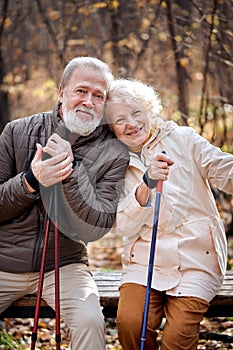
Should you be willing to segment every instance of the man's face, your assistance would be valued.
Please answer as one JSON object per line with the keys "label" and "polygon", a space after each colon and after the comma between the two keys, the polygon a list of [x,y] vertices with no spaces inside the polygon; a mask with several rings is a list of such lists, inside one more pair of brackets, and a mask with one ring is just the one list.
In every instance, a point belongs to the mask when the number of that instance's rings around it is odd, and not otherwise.
{"label": "man's face", "polygon": [[59,94],[59,98],[62,103],[62,115],[65,125],[70,131],[75,132],[84,136],[89,134],[94,131],[101,121],[105,104],[107,91],[107,84],[102,74],[99,72],[92,69],[82,68],[77,68],[74,72],[68,84],[64,90],[60,90]]}

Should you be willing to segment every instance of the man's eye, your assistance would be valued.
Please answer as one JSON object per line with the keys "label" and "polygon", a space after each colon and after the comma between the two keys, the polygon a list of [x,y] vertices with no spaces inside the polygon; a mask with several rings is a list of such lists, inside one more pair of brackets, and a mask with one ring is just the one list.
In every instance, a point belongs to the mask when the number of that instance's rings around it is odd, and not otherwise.
{"label": "man's eye", "polygon": [[83,89],[79,89],[75,92],[82,94],[85,94],[86,92],[87,91]]}
{"label": "man's eye", "polygon": [[94,97],[96,101],[101,102],[105,99],[104,98],[103,95],[99,94],[95,94]]}

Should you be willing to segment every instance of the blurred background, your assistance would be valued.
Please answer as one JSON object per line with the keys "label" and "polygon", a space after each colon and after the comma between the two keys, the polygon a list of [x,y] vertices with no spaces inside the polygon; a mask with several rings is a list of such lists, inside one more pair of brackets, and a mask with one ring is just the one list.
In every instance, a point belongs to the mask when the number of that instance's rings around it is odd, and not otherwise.
{"label": "blurred background", "polygon": [[233,33],[232,0],[164,0],[107,0],[103,1],[83,0],[0,0],[0,131],[8,120],[42,111],[51,109],[56,101],[59,81],[64,67],[72,57],[83,55],[95,56],[107,62],[116,76],[138,78],[155,86],[162,97],[165,117],[175,120],[180,124],[193,126],[213,143],[231,152],[233,151],[233,97],[232,93],[233,77],[233,52],[232,39]]}
{"label": "blurred background", "polygon": [[[233,48],[232,41],[233,35],[232,0],[103,0],[0,0],[0,133],[9,120],[52,109],[57,100],[59,81],[65,65],[75,56],[95,56],[108,63],[116,77],[137,78],[154,86],[160,94],[163,104],[163,117],[194,128],[212,143],[227,152],[233,153]],[[100,240],[88,245],[91,269],[121,269],[120,257],[122,250],[121,240],[111,235],[107,235]],[[226,231],[229,249],[228,269],[233,269],[233,207],[232,197],[212,188]],[[6,321],[0,325],[21,340],[27,339],[28,327],[21,319],[17,327],[17,320]],[[116,331],[108,330],[111,339],[106,349],[122,349],[113,339],[113,335],[117,339]],[[200,344],[198,349],[226,349],[212,344],[207,341],[206,345]],[[1,349],[26,349],[28,345],[14,345],[7,347],[3,344]],[[51,333],[47,334],[49,327],[47,322],[42,333],[51,345]],[[42,348],[47,350],[45,339]],[[233,321],[229,333],[233,333]],[[53,349],[50,344],[47,349]]]}

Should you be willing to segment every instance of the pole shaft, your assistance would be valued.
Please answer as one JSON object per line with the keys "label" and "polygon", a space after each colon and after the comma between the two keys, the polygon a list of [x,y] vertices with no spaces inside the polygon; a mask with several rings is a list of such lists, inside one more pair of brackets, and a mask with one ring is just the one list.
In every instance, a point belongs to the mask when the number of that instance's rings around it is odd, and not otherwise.
{"label": "pole shaft", "polygon": [[41,300],[43,288],[44,276],[45,267],[45,263],[47,252],[48,241],[49,233],[50,221],[47,217],[45,234],[44,241],[44,245],[43,249],[41,266],[38,287],[38,291],[37,295],[35,313],[34,320],[34,324],[32,334],[31,350],[34,350],[37,338],[38,323],[39,317]]}
{"label": "pole shaft", "polygon": [[162,191],[163,181],[159,180],[156,187],[156,198],[155,205],[154,218],[151,243],[150,254],[148,269],[147,284],[146,291],[146,295],[144,309],[142,325],[141,339],[140,346],[140,350],[144,350],[146,338],[146,334],[148,318],[149,308],[150,297],[151,289],[151,285],[153,273],[154,261],[157,234],[158,222],[160,206],[161,196]]}
{"label": "pole shaft", "polygon": [[58,205],[57,190],[57,186],[55,186],[54,191],[54,251],[55,271],[55,300],[56,320],[56,350],[60,350],[61,335],[60,330],[60,291],[59,270],[59,242],[58,221]]}

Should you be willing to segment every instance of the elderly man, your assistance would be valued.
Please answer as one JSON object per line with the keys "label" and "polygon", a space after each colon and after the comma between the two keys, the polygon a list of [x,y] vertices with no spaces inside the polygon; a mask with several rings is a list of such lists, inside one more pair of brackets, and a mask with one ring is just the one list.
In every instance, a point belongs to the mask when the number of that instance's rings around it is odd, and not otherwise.
{"label": "elderly man", "polygon": [[[124,147],[102,122],[102,118],[109,87],[113,77],[107,65],[97,58],[85,57],[77,57],[70,61],[65,68],[59,89],[59,98],[58,103],[53,111],[18,119],[7,124],[0,137],[0,313],[4,310],[15,300],[26,294],[37,292],[47,214],[50,200],[52,196],[52,189],[56,186],[58,195],[56,203],[52,203],[52,208],[57,204],[59,232],[60,298],[61,316],[68,327],[70,333],[72,350],[105,350],[105,326],[99,303],[98,290],[88,267],[86,243],[98,239],[108,232],[113,223],[128,161],[128,153]],[[54,287],[54,239],[53,210],[48,213],[51,220],[44,279],[43,298],[51,307],[55,308]]]}

